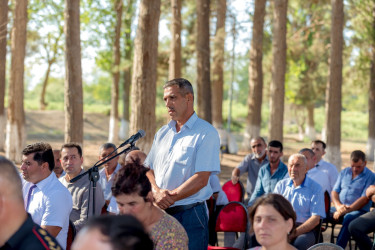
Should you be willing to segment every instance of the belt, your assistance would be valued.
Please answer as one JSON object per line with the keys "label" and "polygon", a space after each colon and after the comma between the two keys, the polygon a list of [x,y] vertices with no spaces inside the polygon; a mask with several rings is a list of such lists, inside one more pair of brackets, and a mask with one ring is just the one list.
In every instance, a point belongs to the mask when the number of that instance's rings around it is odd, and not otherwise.
{"label": "belt", "polygon": [[173,215],[181,212],[192,208],[197,206],[202,205],[205,203],[203,202],[199,202],[191,204],[187,205],[184,205],[176,206],[165,209],[165,212],[169,214],[169,215]]}

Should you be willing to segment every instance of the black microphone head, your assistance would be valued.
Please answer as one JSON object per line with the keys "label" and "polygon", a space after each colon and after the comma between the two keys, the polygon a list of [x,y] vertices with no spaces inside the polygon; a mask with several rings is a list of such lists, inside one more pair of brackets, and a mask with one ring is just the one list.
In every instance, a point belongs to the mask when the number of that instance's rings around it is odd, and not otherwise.
{"label": "black microphone head", "polygon": [[140,138],[144,137],[146,134],[144,130],[139,130],[138,132],[140,136]]}

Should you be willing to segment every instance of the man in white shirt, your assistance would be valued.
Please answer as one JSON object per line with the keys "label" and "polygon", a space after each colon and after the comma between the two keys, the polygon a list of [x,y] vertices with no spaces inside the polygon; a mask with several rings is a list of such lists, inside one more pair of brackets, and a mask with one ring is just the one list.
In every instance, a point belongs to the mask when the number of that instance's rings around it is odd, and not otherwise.
{"label": "man in white shirt", "polygon": [[338,177],[338,171],[335,165],[323,160],[322,158],[326,152],[325,153],[326,145],[323,141],[319,140],[316,140],[311,143],[311,148],[314,153],[315,153],[316,159],[317,162],[316,167],[318,170],[323,172],[328,176],[330,184],[330,189],[327,191],[331,192],[335,184]]}
{"label": "man in white shirt", "polygon": [[[115,175],[121,167],[121,166],[118,162],[119,156],[117,156],[109,161],[103,165],[103,167],[99,172],[100,180],[99,178],[99,183],[101,186],[104,196],[106,204],[106,206],[108,206],[112,195],[111,189],[113,181]],[[99,160],[100,160],[104,161],[113,156],[116,155],[116,151],[115,153],[116,147],[114,144],[110,143],[106,143],[102,145],[101,146],[99,150]]]}
{"label": "man in white shirt", "polygon": [[23,195],[25,203],[25,209],[31,216],[34,222],[50,233],[54,237],[65,250],[66,247],[67,235],[69,223],[69,215],[72,209],[72,199],[69,192],[58,180],[53,170],[54,168],[54,158],[51,146],[46,143],[41,142],[28,145],[23,150],[21,170],[23,179]]}

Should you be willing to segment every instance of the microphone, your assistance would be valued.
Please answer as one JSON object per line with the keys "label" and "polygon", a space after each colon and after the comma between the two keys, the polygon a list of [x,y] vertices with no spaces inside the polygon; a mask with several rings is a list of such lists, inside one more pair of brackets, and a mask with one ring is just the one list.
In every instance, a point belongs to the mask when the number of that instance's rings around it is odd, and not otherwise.
{"label": "microphone", "polygon": [[119,146],[120,147],[122,147],[128,144],[132,144],[134,143],[139,139],[145,136],[146,134],[144,130],[140,130],[135,134],[133,135]]}

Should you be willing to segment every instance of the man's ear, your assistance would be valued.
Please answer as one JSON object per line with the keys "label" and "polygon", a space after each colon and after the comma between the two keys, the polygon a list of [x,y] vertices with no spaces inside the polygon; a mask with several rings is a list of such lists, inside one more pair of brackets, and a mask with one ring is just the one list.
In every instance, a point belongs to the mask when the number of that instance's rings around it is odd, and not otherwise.
{"label": "man's ear", "polygon": [[45,162],[41,164],[41,168],[44,169],[49,169],[49,163],[47,162]]}

